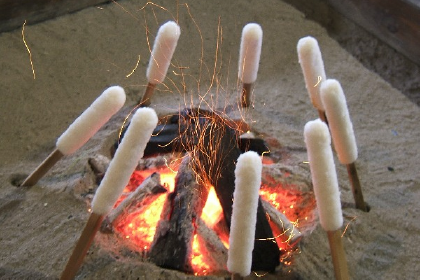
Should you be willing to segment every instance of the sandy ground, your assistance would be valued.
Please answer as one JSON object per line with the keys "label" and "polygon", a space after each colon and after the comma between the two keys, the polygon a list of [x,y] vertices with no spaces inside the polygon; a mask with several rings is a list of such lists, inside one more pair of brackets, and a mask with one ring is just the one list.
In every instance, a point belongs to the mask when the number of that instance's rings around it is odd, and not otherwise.
{"label": "sandy ground", "polygon": [[[191,103],[197,104],[199,94],[207,101],[202,107],[219,108],[235,104],[238,96],[237,65],[241,28],[248,22],[260,22],[265,33],[259,75],[254,91],[254,108],[241,112],[254,129],[274,137],[284,146],[296,152],[296,159],[306,160],[302,131],[306,122],[318,117],[308,98],[296,52],[297,41],[308,34],[317,38],[323,54],[327,76],[339,80],[344,88],[359,148],[358,168],[365,198],[372,210],[366,213],[347,207],[343,209],[347,230],[343,237],[351,279],[418,279],[420,274],[419,251],[420,196],[419,191],[419,108],[378,76],[365,68],[328,36],[325,30],[315,23],[305,19],[301,13],[280,1],[270,0],[264,2],[254,1],[188,1],[188,5],[165,1],[165,8],[151,4],[142,10],[145,1],[125,1],[91,8],[32,26],[25,26],[25,40],[31,52],[34,72],[20,30],[0,34],[1,114],[0,165],[0,279],[53,279],[59,276],[88,217],[85,203],[75,198],[72,189],[80,179],[89,156],[107,149],[106,139],[112,139],[126,114],[119,114],[81,150],[59,162],[36,186],[28,189],[18,188],[12,183],[30,172],[54,149],[56,139],[67,127],[107,86],[117,84],[124,87],[128,96],[126,113],[141,96],[146,84],[145,71],[149,56],[148,40],[151,45],[159,25],[170,19],[178,20],[182,33],[165,85],[160,85],[153,99],[153,107],[159,113],[174,111]],[[156,267],[147,263],[120,261],[95,246],[80,271],[78,279],[189,279],[194,277]],[[302,240],[300,253],[296,257],[288,277],[299,279],[334,279],[326,233],[318,226],[314,232]],[[343,203],[348,204],[353,201],[344,166],[337,165]],[[282,278],[278,275],[265,275],[263,279]],[[229,275],[207,277],[223,279]],[[132,73],[138,61],[138,68]]]}

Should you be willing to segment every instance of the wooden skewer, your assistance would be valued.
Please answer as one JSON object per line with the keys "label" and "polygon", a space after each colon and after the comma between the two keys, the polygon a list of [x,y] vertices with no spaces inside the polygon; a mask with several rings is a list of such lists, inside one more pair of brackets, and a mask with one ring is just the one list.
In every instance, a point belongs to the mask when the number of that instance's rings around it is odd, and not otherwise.
{"label": "wooden skewer", "polygon": [[350,181],[356,207],[356,208],[365,212],[368,212],[368,208],[366,203],[365,203],[362,191],[360,182],[356,168],[355,162],[346,165],[348,173],[348,176]]}
{"label": "wooden skewer", "polygon": [[231,274],[231,280],[242,280],[245,278],[240,275],[241,274],[236,273],[232,273],[234,274]]}
{"label": "wooden skewer", "polygon": [[20,186],[27,186],[27,187],[35,185],[59,160],[64,156],[58,149],[55,149],[32,173],[28,176]]}
{"label": "wooden skewer", "polygon": [[150,105],[151,103],[151,98],[154,92],[154,90],[156,86],[156,84],[148,83],[147,87],[144,94],[142,98],[139,102],[139,105],[140,103],[142,107],[146,107]]}
{"label": "wooden skewer", "polygon": [[328,122],[327,117],[325,111],[319,110],[318,110],[319,117],[322,121],[328,125]]}
{"label": "wooden skewer", "polygon": [[99,229],[105,215],[110,211],[125,187],[128,183],[134,169],[143,155],[146,145],[150,138],[152,133],[158,122],[158,118],[155,111],[150,108],[139,108],[133,116],[131,123],[120,145],[115,154],[99,187],[98,188],[92,201],[92,212],[82,233],[75,247],[61,276],[61,280],[73,279],[82,263],[85,256],[93,240],[96,233]]}
{"label": "wooden skewer", "polygon": [[349,278],[348,268],[346,260],[345,252],[343,246],[341,236],[341,230],[340,229],[333,231],[327,231],[331,253],[334,268],[335,278],[337,280],[348,280]]}
{"label": "wooden skewer", "polygon": [[251,92],[252,84],[250,83],[243,83],[243,85],[241,97],[241,106],[244,107],[249,107],[251,103]]}
{"label": "wooden skewer", "polygon": [[100,215],[92,212],[75,247],[59,280],[70,280],[74,278],[80,267],[92,243],[96,233],[101,225],[103,219],[103,215]]}

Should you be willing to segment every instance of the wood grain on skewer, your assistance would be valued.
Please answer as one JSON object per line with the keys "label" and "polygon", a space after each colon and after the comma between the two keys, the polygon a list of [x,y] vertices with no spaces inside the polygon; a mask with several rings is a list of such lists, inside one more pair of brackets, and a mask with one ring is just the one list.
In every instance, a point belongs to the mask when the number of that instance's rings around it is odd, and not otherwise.
{"label": "wood grain on skewer", "polygon": [[337,280],[349,280],[349,275],[347,263],[345,253],[342,242],[340,229],[333,231],[327,231],[333,264],[334,268],[335,278]]}
{"label": "wood grain on skewer", "polygon": [[356,204],[356,208],[365,212],[368,212],[368,208],[364,200],[360,182],[356,168],[355,162],[346,165],[348,173],[348,175],[351,185],[355,203]]}
{"label": "wood grain on skewer", "polygon": [[92,243],[96,233],[100,226],[103,219],[103,215],[100,215],[92,212],[74,249],[60,278],[60,280],[70,280],[74,278],[80,267]]}
{"label": "wood grain on skewer", "polygon": [[236,273],[232,273],[234,274],[231,274],[231,280],[242,280],[245,278],[240,275]]}
{"label": "wood grain on skewer", "polygon": [[33,172],[29,175],[21,185],[22,186],[24,186],[29,187],[34,185],[52,168],[64,155],[57,149],[55,149]]}
{"label": "wood grain on skewer", "polygon": [[144,94],[142,98],[139,102],[139,105],[140,103],[142,107],[146,107],[150,105],[151,103],[151,99],[155,89],[156,85],[157,84],[148,83],[147,87]]}
{"label": "wood grain on skewer", "polygon": [[328,122],[325,111],[319,110],[318,111],[319,117],[322,121],[328,125]]}

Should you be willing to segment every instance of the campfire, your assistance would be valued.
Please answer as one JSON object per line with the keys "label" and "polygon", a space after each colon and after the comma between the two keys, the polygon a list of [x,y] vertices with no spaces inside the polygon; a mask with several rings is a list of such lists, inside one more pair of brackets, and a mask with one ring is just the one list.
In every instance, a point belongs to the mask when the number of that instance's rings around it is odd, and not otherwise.
{"label": "campfire", "polygon": [[[174,269],[197,275],[206,275],[226,271],[229,229],[234,186],[232,176],[235,160],[230,161],[242,153],[251,149],[261,154],[264,160],[263,177],[260,195],[253,266],[254,271],[272,272],[281,267],[288,266],[292,263],[294,253],[299,250],[299,242],[303,234],[309,231],[314,225],[315,200],[304,180],[299,180],[294,171],[274,161],[271,157],[271,147],[262,139],[241,137],[244,133],[249,136],[250,132],[245,131],[248,127],[245,123],[222,117],[215,112],[194,109],[190,109],[162,118],[146,148],[144,157],[139,163],[123,193],[102,223],[100,230],[103,234],[111,234],[112,238],[123,240],[123,246],[138,253],[141,259],[152,262],[164,268]],[[89,165],[98,179],[98,185],[108,163],[108,158],[98,157],[89,159]],[[207,160],[208,156],[220,157],[223,152],[227,160]],[[119,139],[111,149],[111,155],[118,145]]]}
{"label": "campfire", "polygon": [[[301,178],[295,168],[272,158],[271,153],[280,152],[282,145],[272,140],[270,146],[265,139],[256,138],[246,122],[228,117],[228,109],[192,107],[159,118],[152,108],[137,108],[149,106],[156,84],[163,82],[180,34],[180,27],[173,21],[160,26],[147,71],[148,85],[129,124],[124,123],[115,144],[110,148],[112,160],[99,155],[88,162],[99,186],[90,206],[91,214],[60,279],[73,279],[82,263],[98,229],[104,234],[123,241],[120,250],[131,250],[138,257],[164,268],[177,270],[196,275],[205,275],[229,271],[233,279],[247,276],[252,272],[271,272],[291,265],[301,237],[315,226],[316,201],[309,183]],[[307,37],[298,42],[298,53],[308,89],[321,120],[308,122],[305,128],[305,136],[321,225],[328,233],[336,279],[347,279],[348,272],[339,232],[343,222],[337,180],[330,143],[331,133],[340,162],[347,167],[357,209],[367,212],[355,166],[358,153],[344,96],[338,81],[326,79],[316,39]],[[55,150],[21,185],[32,186],[63,156],[71,154],[79,148],[124,105],[125,93],[121,87],[115,86],[108,89],[81,115],[57,141]],[[257,23],[244,26],[240,50],[239,79],[242,83],[241,99],[238,103],[243,109],[252,106],[250,94],[257,75],[263,31]]]}

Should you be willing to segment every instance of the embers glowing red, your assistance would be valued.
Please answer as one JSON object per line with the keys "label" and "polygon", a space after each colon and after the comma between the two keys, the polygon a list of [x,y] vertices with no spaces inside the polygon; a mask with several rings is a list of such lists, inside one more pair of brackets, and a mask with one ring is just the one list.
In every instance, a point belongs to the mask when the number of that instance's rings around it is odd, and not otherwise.
{"label": "embers glowing red", "polygon": [[[160,219],[162,210],[168,193],[156,195],[153,200],[149,200],[147,205],[143,207],[138,211],[129,214],[119,220],[115,228],[119,235],[129,240],[140,252],[147,253],[154,238],[157,225]],[[262,185],[260,192],[262,198],[273,205],[276,209],[287,217],[295,227],[299,228],[307,223],[307,217],[311,216],[314,209],[314,199],[307,202],[308,196],[304,196],[301,192],[292,189],[286,190],[280,184],[275,187]],[[213,187],[211,185],[207,200],[202,212],[201,218],[209,228],[214,229],[220,238],[222,243],[228,248],[228,235],[224,232],[219,232],[218,224],[221,220],[223,216],[222,209]],[[160,173],[161,177],[161,183],[167,188],[169,193],[174,191],[174,186],[176,171],[169,168],[161,168],[157,170],[134,171],[130,181],[119,201],[123,200],[129,192],[133,191],[146,178],[156,171]],[[200,235],[195,233],[192,246],[191,266],[195,275],[205,275],[212,272],[212,268],[205,257],[209,254]],[[290,244],[290,232],[282,232],[271,220],[270,224],[277,242],[280,249],[284,251],[281,261],[286,265],[290,264],[290,256],[295,249],[294,244]]]}

